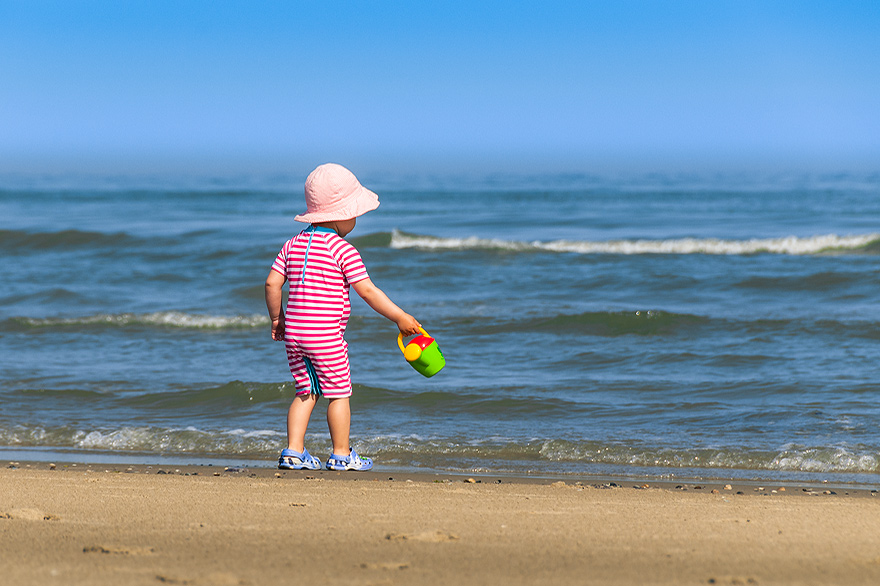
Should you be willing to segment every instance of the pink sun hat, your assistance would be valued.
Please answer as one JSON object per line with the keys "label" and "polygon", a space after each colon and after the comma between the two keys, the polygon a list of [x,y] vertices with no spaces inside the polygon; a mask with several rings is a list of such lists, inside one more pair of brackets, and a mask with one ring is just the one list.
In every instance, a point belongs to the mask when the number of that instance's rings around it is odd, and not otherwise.
{"label": "pink sun hat", "polygon": [[295,216],[295,221],[313,223],[347,220],[355,218],[375,209],[379,206],[378,196],[373,192],[363,187],[352,172],[339,164],[329,163],[318,166],[308,177],[305,183],[305,199],[307,207],[306,213]]}

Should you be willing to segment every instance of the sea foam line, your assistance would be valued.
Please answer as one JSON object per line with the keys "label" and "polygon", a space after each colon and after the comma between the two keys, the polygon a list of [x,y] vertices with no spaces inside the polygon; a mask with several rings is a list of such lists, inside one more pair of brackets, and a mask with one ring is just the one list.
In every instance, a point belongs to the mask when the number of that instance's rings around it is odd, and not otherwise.
{"label": "sea foam line", "polygon": [[16,322],[22,325],[33,327],[85,326],[93,325],[98,326],[118,326],[141,325],[202,329],[241,328],[250,328],[268,325],[268,319],[263,315],[237,316],[215,316],[171,311],[140,314],[131,313],[113,314],[100,314],[71,318],[13,318]]}
{"label": "sea foam line", "polygon": [[[880,453],[875,445],[844,445],[810,446],[789,444],[776,448],[695,448],[667,446],[618,445],[598,442],[575,442],[558,439],[537,439],[525,442],[496,437],[470,439],[383,434],[356,438],[363,451],[387,462],[407,466],[450,469],[470,466],[475,461],[489,463],[490,469],[519,470],[525,461],[530,470],[536,467],[549,471],[565,469],[573,465],[589,466],[600,465],[664,469],[718,469],[775,472],[874,474],[880,473]],[[202,429],[194,427],[124,426],[113,428],[95,428],[70,426],[50,427],[17,424],[10,426],[0,423],[0,446],[58,448],[69,448],[87,451],[119,451],[163,455],[177,454],[242,456],[272,460],[286,443],[285,433],[274,429]],[[325,434],[312,434],[307,439],[314,445],[326,445],[329,439]]]}
{"label": "sea foam line", "polygon": [[780,238],[736,240],[688,238],[655,240],[641,239],[633,240],[585,241],[561,240],[544,242],[540,241],[511,241],[499,239],[485,239],[476,237],[460,238],[446,238],[412,235],[393,230],[391,238],[390,248],[401,249],[408,248],[457,250],[476,249],[504,250],[518,252],[564,252],[584,254],[685,254],[740,255],[764,253],[795,255],[808,255],[832,251],[858,250],[880,240],[880,233],[843,236],[832,234],[803,237],[789,236]]}

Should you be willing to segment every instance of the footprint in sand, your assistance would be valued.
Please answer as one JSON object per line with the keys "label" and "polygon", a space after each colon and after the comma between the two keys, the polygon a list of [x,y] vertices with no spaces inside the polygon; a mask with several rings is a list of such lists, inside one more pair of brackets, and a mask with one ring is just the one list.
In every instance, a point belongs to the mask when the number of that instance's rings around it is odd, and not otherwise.
{"label": "footprint in sand", "polygon": [[718,585],[741,586],[753,586],[758,584],[758,581],[752,577],[726,576],[721,576],[719,577],[712,577],[707,580],[708,584]]}
{"label": "footprint in sand", "polygon": [[147,555],[155,553],[155,549],[151,547],[125,547],[109,546],[96,545],[92,546],[87,546],[83,548],[83,553],[94,553],[120,555]]}
{"label": "footprint in sand", "polygon": [[359,566],[364,569],[377,570],[403,570],[409,568],[409,564],[405,562],[383,562],[379,563],[363,563]]}
{"label": "footprint in sand", "polygon": [[30,521],[56,521],[60,520],[60,517],[34,509],[26,509],[14,509],[4,513],[0,513],[0,519],[10,519]]}
{"label": "footprint in sand", "polygon": [[156,575],[156,580],[162,583],[170,584],[174,584],[187,585],[195,584],[195,580],[182,579],[161,575]]}
{"label": "footprint in sand", "polygon": [[426,532],[415,534],[402,534],[390,533],[386,535],[385,539],[392,541],[405,541],[428,542],[445,542],[458,540],[460,538],[453,534],[438,530],[433,532]]}
{"label": "footprint in sand", "polygon": [[193,579],[185,579],[162,575],[156,575],[156,580],[161,583],[182,585],[209,584],[213,586],[240,586],[246,583],[245,581],[232,574],[223,572],[215,572],[197,580]]}

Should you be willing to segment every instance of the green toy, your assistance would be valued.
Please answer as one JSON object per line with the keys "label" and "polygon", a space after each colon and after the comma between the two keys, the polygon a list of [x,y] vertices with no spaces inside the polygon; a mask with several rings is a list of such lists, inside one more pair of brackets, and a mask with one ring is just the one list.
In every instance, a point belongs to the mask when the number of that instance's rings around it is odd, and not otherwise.
{"label": "green toy", "polygon": [[430,337],[424,329],[420,327],[422,334],[411,340],[404,348],[402,332],[398,337],[398,344],[405,358],[414,369],[426,377],[432,377],[445,366],[445,360],[434,338]]}

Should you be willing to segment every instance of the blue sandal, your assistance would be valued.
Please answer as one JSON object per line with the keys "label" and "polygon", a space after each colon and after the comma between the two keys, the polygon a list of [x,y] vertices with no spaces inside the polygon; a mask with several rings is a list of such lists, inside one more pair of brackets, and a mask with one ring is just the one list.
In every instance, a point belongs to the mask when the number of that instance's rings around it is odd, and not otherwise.
{"label": "blue sandal", "polygon": [[343,457],[332,453],[326,464],[327,470],[342,471],[350,470],[355,471],[368,471],[373,467],[373,463],[371,459],[360,456],[350,447],[350,455]]}
{"label": "blue sandal", "polygon": [[283,449],[278,461],[278,468],[292,470],[317,470],[321,469],[321,462],[316,458],[310,455],[306,449],[302,453],[289,449]]}

